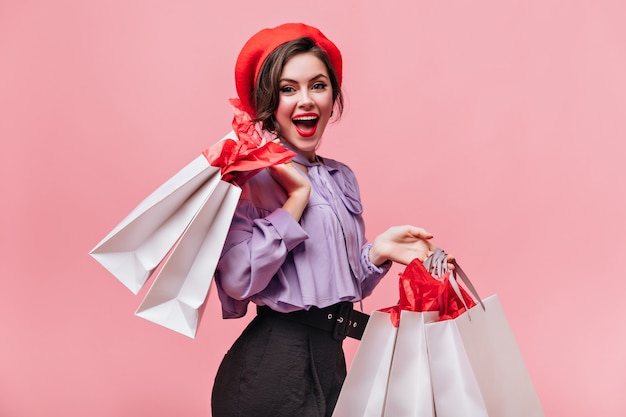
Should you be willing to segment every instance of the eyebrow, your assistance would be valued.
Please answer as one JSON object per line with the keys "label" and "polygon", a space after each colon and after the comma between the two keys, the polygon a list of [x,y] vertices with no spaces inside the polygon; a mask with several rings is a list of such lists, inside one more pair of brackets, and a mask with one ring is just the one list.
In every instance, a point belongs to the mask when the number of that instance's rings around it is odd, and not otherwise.
{"label": "eyebrow", "polygon": [[[322,73],[319,73],[319,74],[311,78],[308,82],[310,82],[316,80],[320,78],[324,78],[328,79],[329,77]],[[282,78],[278,81],[281,82],[286,82],[297,83],[297,81],[295,80],[290,79],[286,78]]]}

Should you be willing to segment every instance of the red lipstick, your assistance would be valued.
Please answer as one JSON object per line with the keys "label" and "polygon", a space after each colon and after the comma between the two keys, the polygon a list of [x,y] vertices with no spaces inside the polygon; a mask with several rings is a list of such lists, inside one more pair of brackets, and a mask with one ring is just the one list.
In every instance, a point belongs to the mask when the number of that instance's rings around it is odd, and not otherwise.
{"label": "red lipstick", "polygon": [[317,125],[319,120],[319,115],[315,113],[304,113],[296,115],[292,119],[292,121],[298,134],[303,137],[309,137],[314,135],[317,129]]}

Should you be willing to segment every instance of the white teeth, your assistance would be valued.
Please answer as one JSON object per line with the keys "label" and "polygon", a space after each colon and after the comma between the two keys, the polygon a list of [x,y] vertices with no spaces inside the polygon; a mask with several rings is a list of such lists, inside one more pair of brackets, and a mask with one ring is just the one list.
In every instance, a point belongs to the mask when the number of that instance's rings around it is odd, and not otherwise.
{"label": "white teeth", "polygon": [[315,116],[301,116],[303,117],[298,117],[292,119],[295,121],[310,121],[315,120],[318,118]]}

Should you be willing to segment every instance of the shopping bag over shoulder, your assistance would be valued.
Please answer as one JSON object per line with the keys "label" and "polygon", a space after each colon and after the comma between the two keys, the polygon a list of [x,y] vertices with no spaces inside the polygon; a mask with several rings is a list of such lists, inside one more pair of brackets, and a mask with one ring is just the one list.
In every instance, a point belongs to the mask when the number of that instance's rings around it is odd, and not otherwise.
{"label": "shopping bag over shoulder", "polygon": [[94,258],[130,290],[135,294],[139,292],[152,272],[156,268],[183,233],[191,221],[211,195],[221,180],[220,168],[211,166],[204,155],[200,155],[152,193],[144,200],[105,237],[89,254]]}
{"label": "shopping bag over shoulder", "polygon": [[137,311],[137,315],[191,337],[195,336],[212,280],[241,191],[239,185],[266,167],[286,162],[294,156],[293,152],[273,142],[263,141],[249,115],[240,110],[238,100],[231,100],[235,114],[233,121],[233,131],[203,153],[151,194],[140,204],[89,253],[135,294],[141,289],[151,274],[156,274],[154,282]]}
{"label": "shopping bag over shoulder", "polygon": [[192,220],[158,272],[153,283],[135,314],[141,317],[179,332],[190,337],[195,337],[202,311],[201,310],[209,291],[212,273],[207,276],[207,272],[215,270],[240,194],[241,189],[221,180]]}
{"label": "shopping bag over shoulder", "polygon": [[383,412],[386,390],[396,337],[397,329],[393,326],[388,313],[374,311],[370,318],[345,380],[332,416],[337,417],[381,417]]}

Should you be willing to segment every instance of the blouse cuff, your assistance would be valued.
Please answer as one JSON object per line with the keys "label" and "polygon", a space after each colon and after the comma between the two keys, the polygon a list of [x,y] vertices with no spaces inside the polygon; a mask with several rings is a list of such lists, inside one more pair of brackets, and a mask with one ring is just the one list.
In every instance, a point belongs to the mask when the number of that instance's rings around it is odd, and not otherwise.
{"label": "blouse cuff", "polygon": [[285,210],[280,207],[268,215],[265,219],[272,224],[282,239],[288,251],[290,251],[299,244],[309,238],[308,234],[304,230],[298,222]]}
{"label": "blouse cuff", "polygon": [[386,274],[391,267],[393,262],[389,259],[384,262],[379,266],[372,263],[369,259],[369,253],[373,243],[367,244],[362,252],[364,263],[370,272],[380,274]]}

